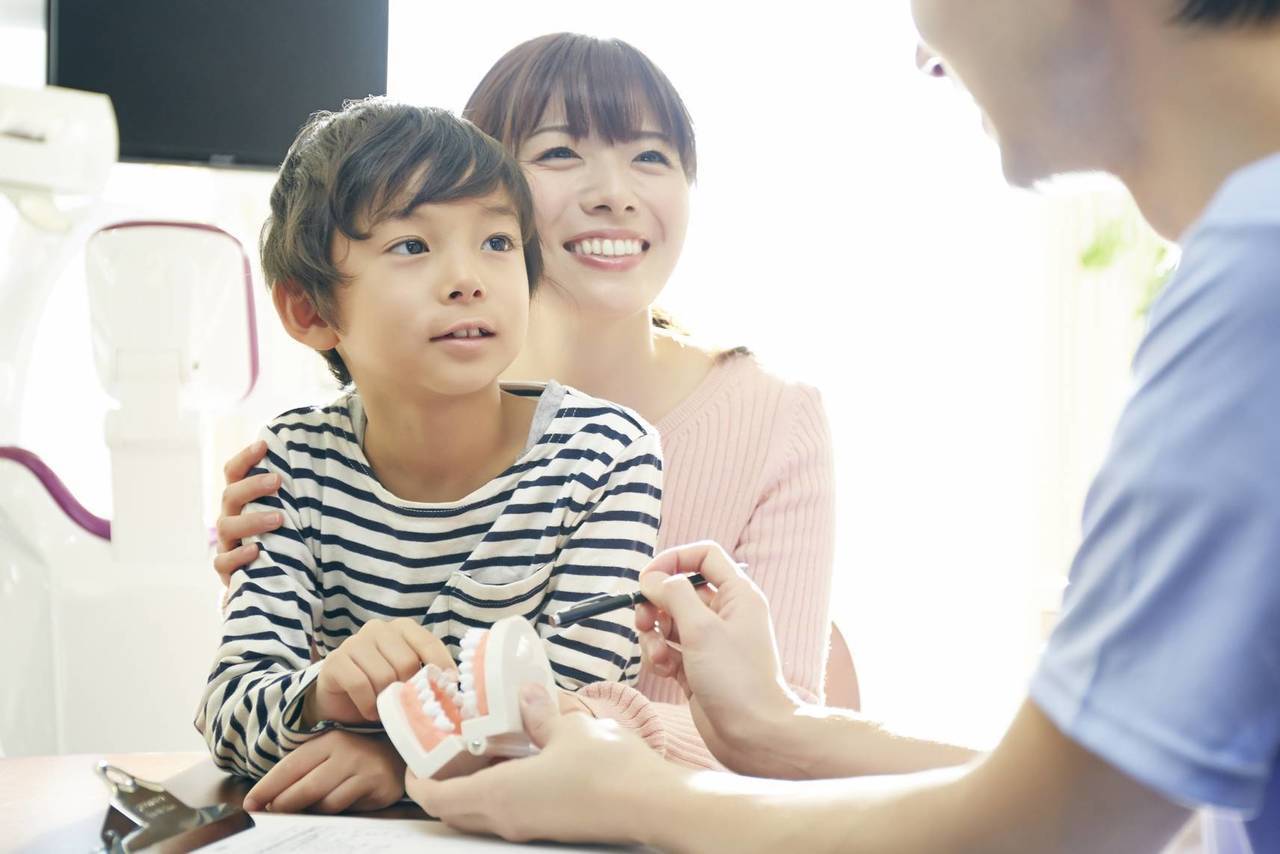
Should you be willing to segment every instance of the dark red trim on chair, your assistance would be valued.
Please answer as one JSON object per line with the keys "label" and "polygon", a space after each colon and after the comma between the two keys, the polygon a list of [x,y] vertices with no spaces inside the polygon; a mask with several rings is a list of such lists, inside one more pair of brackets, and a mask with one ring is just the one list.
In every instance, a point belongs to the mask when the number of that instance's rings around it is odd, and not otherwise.
{"label": "dark red trim on chair", "polygon": [[110,522],[91,513],[75,498],[47,464],[32,452],[12,446],[0,446],[0,459],[9,459],[28,469],[41,483],[65,514],[74,522],[90,534],[109,541],[111,537]]}

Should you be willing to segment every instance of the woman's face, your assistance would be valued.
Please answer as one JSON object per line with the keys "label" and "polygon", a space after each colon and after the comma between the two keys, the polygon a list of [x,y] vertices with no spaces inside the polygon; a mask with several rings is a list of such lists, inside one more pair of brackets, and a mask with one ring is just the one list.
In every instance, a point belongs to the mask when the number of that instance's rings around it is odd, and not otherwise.
{"label": "woman's face", "polygon": [[551,286],[566,294],[582,313],[602,317],[626,317],[647,310],[666,284],[680,255],[687,229],[690,190],[677,151],[655,121],[646,115],[637,139],[612,145],[594,133],[580,139],[570,136],[561,109],[551,107],[517,153],[532,190],[537,226],[543,243],[546,275]]}

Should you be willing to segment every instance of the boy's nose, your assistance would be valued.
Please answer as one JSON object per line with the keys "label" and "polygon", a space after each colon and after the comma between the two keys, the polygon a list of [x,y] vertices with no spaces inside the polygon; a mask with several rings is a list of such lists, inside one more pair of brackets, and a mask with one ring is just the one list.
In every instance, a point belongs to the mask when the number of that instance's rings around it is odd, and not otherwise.
{"label": "boy's nose", "polygon": [[485,288],[477,281],[458,282],[448,293],[448,301],[463,304],[483,299],[485,295]]}

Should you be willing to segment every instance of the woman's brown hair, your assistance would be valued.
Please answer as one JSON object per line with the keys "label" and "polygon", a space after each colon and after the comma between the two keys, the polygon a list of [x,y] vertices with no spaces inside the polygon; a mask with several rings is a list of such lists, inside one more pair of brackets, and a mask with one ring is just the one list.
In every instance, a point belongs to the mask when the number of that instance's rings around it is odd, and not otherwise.
{"label": "woman's brown hair", "polygon": [[516,46],[497,61],[473,92],[462,115],[505,146],[513,155],[536,129],[549,105],[562,107],[570,136],[583,137],[594,131],[611,144],[630,141],[638,137],[647,111],[667,136],[679,156],[685,176],[691,182],[696,178],[696,149],[692,119],[678,93],[663,72],[650,59],[634,47],[619,39],[601,39],[573,33],[558,33],[538,37]]}

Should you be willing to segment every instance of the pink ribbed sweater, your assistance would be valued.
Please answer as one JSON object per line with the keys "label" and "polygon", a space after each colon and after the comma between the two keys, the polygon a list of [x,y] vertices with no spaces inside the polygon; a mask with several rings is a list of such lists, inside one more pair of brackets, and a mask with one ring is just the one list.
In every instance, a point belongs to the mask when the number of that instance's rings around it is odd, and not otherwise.
{"label": "pink ribbed sweater", "polygon": [[[696,390],[657,424],[664,453],[664,497],[658,543],[660,549],[702,539],[714,539],[748,567],[749,574],[768,596],[785,677],[793,689],[808,701],[821,701],[830,625],[829,604],[832,569],[834,513],[833,466],[828,425],[817,390],[766,374],[753,357],[734,354],[722,358]],[[637,686],[595,682],[578,693],[597,717],[613,719],[638,732],[652,747],[673,761],[697,767],[719,767],[693,725],[683,692],[674,681],[642,671]]]}

